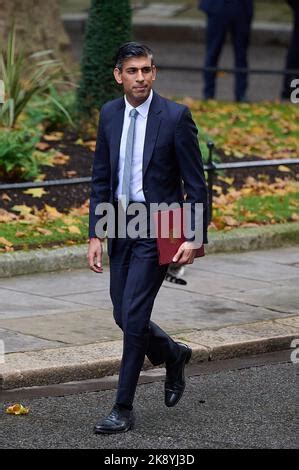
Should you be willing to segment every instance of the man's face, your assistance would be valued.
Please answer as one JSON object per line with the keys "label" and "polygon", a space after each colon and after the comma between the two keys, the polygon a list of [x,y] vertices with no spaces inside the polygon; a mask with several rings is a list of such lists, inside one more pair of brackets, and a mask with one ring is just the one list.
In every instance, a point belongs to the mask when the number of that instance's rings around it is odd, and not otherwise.
{"label": "man's face", "polygon": [[114,76],[117,83],[123,85],[124,91],[130,104],[136,107],[144,102],[148,97],[152,88],[152,83],[155,79],[156,75],[156,67],[151,65],[151,58],[146,56],[144,57],[134,57],[124,60],[122,70],[115,68],[114,71]]}

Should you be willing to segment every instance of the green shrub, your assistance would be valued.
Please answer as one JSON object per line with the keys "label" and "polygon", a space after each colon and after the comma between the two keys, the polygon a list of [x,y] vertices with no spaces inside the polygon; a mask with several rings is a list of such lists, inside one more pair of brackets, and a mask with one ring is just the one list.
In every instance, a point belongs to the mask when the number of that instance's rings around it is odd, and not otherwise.
{"label": "green shrub", "polygon": [[16,41],[15,28],[13,27],[8,38],[6,54],[0,53],[0,76],[4,83],[5,91],[5,102],[0,108],[0,125],[7,127],[14,127],[20,115],[25,109],[34,96],[46,96],[63,112],[65,112],[64,108],[50,92],[51,86],[55,83],[59,83],[59,77],[61,73],[61,63],[57,60],[47,58],[52,51],[43,51],[37,52],[26,57],[23,51],[16,52]]}
{"label": "green shrub", "polygon": [[[73,126],[73,122],[76,118],[76,109],[75,96],[74,92],[70,92],[59,94],[55,88],[51,86],[50,91],[50,96],[44,98],[40,97],[35,97],[27,108],[26,111],[25,122],[28,127],[34,127],[41,123],[47,132],[61,128],[69,125]],[[53,99],[54,99],[60,105],[54,104]]]}
{"label": "green shrub", "polygon": [[36,130],[22,129],[24,130],[5,129],[1,129],[0,134],[0,179],[6,181],[15,181],[25,179],[34,179],[38,176],[40,167],[41,165],[50,164],[49,159],[49,155],[36,150],[36,145],[39,141],[41,136]]}
{"label": "green shrub", "polygon": [[86,29],[81,66],[82,76],[78,93],[78,107],[79,113],[83,116],[91,116],[94,109],[100,109],[105,102],[115,98],[120,95],[120,91],[113,77],[114,57],[120,45],[125,42],[131,40],[131,15],[130,0],[125,0],[92,0]]}

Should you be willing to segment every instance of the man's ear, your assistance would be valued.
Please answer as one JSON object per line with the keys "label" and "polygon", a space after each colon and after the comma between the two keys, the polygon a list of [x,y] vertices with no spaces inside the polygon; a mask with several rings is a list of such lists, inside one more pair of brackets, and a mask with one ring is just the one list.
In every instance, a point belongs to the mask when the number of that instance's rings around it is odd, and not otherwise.
{"label": "man's ear", "polygon": [[153,76],[152,80],[154,81],[156,79],[157,71],[156,67],[154,64],[152,68],[153,72]]}
{"label": "man's ear", "polygon": [[117,68],[115,68],[113,74],[114,72],[114,77],[116,81],[120,86],[122,83],[121,71]]}

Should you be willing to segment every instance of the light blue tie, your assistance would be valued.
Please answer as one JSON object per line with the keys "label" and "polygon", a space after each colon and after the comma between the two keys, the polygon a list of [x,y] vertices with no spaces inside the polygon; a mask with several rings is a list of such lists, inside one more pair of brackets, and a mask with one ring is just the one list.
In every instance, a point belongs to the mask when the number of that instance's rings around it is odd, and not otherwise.
{"label": "light blue tie", "polygon": [[126,209],[129,201],[130,191],[130,187],[131,171],[133,156],[134,138],[136,118],[137,118],[138,112],[134,107],[129,113],[130,121],[129,129],[128,129],[126,145],[125,156],[124,168],[122,184],[122,189],[121,193],[122,197],[126,196],[126,202],[123,209]]}

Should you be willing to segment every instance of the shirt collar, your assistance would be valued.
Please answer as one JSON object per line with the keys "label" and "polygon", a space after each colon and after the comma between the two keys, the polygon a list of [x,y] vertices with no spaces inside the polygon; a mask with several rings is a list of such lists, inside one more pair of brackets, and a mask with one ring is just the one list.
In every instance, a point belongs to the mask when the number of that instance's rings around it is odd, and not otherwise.
{"label": "shirt collar", "polygon": [[[153,96],[153,90],[151,90],[149,95],[146,101],[144,102],[139,106],[136,109],[140,115],[144,118],[146,118],[148,114],[150,106]],[[133,107],[128,101],[125,95],[124,97],[126,106],[126,110],[128,114],[133,108]]]}

